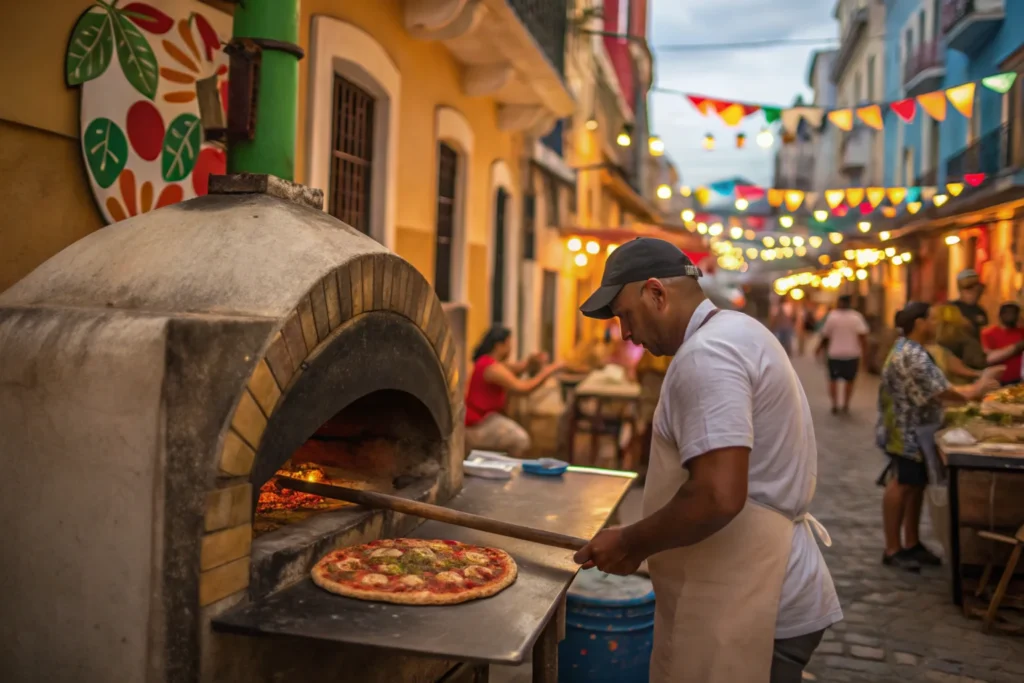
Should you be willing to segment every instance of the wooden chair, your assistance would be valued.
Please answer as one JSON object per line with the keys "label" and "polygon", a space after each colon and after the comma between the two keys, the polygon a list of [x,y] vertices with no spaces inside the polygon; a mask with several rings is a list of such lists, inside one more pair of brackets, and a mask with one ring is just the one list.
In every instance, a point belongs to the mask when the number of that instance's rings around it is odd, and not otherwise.
{"label": "wooden chair", "polygon": [[[1008,587],[1012,579],[1024,548],[1024,525],[1017,530],[1015,536],[1010,536],[990,531],[980,530],[976,532],[979,537],[995,542],[1010,544],[1013,548],[1005,568],[986,611],[983,617],[982,630],[985,634],[990,632],[999,607],[1005,596]],[[977,589],[975,593],[976,597],[982,597],[993,572],[994,565],[991,560],[985,567]]]}

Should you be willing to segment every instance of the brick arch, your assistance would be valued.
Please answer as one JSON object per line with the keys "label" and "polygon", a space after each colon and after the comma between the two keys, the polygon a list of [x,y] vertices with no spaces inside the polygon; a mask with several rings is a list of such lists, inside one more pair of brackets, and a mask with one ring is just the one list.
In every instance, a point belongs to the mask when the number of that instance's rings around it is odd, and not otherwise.
{"label": "brick arch", "polygon": [[[244,544],[247,552],[235,562],[203,571],[200,578],[200,603],[205,606],[248,587],[249,578],[248,551],[252,533],[252,497],[257,495],[248,481],[268,422],[285,394],[305,369],[305,361],[335,340],[334,332],[363,314],[386,311],[407,318],[423,334],[433,349],[447,384],[453,422],[461,423],[461,398],[455,342],[442,307],[432,287],[418,271],[401,258],[389,253],[370,253],[354,258],[326,274],[299,302],[269,340],[261,357],[255,362],[223,431],[216,463],[216,487],[208,493],[204,517],[203,553],[209,547],[214,554],[229,544]],[[234,575],[226,575],[232,565],[236,567]]]}

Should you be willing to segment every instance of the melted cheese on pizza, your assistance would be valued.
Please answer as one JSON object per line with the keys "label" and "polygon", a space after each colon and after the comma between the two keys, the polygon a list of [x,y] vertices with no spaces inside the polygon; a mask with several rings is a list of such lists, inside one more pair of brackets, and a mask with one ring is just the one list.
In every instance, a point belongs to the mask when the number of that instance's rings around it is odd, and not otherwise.
{"label": "melted cheese on pizza", "polygon": [[369,556],[371,558],[397,558],[403,556],[403,551],[395,548],[380,548],[371,552]]}
{"label": "melted cheese on pizza", "polygon": [[389,583],[388,577],[382,574],[376,573],[371,573],[362,577],[361,581],[365,584],[375,586],[382,586]]}
{"label": "melted cheese on pizza", "polygon": [[472,579],[487,579],[492,577],[494,573],[493,570],[487,567],[477,566],[470,566],[464,572],[465,576]]}
{"label": "melted cheese on pizza", "polygon": [[402,585],[411,588],[417,588],[421,587],[425,585],[425,581],[418,576],[413,575],[410,575],[402,577],[399,581]]}
{"label": "melted cheese on pizza", "polygon": [[464,583],[464,578],[456,572],[450,571],[445,571],[437,574],[435,578],[438,581],[443,583],[460,584]]}
{"label": "melted cheese on pizza", "polygon": [[468,552],[463,553],[463,558],[469,562],[476,564],[486,564],[489,562],[489,558],[485,555],[470,551],[466,551]]}

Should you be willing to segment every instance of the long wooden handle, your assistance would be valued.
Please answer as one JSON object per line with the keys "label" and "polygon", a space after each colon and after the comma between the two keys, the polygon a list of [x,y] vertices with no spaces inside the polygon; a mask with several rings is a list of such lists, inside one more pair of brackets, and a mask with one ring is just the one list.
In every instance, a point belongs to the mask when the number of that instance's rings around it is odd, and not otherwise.
{"label": "long wooden handle", "polygon": [[376,492],[358,490],[286,477],[277,477],[277,482],[281,487],[373,508],[390,510],[423,518],[569,550],[578,550],[589,542],[585,539],[489,518],[444,507]]}

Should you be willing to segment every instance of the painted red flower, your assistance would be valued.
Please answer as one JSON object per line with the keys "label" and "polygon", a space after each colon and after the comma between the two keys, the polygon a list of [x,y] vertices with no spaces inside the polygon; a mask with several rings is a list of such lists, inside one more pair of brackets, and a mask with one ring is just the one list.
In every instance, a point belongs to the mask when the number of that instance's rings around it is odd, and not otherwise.
{"label": "painted red flower", "polygon": [[179,184],[168,184],[161,191],[154,204],[154,187],[149,181],[143,182],[137,193],[135,176],[132,170],[126,168],[118,177],[118,182],[123,204],[115,197],[108,197],[105,203],[108,211],[115,222],[159,208],[182,201],[184,193]]}
{"label": "painted red flower", "polygon": [[146,161],[153,161],[160,156],[165,132],[165,128],[161,113],[149,100],[140,100],[132,105],[128,110],[126,122],[128,139],[136,153]]}
{"label": "painted red flower", "polygon": [[120,8],[121,13],[128,17],[131,21],[141,28],[151,33],[158,34],[165,34],[172,28],[174,23],[172,18],[160,10],[144,3],[134,2]]}

